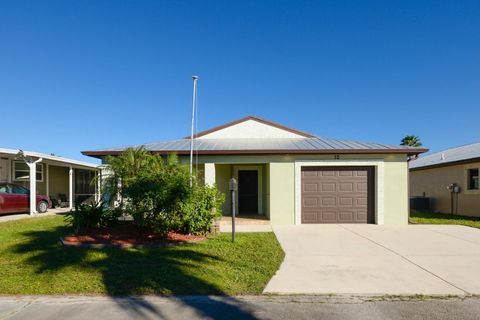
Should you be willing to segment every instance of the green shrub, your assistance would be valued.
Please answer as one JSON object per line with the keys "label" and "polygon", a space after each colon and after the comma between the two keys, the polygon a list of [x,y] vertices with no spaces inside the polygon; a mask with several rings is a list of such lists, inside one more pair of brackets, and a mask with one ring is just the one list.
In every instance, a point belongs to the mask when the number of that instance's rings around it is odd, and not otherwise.
{"label": "green shrub", "polygon": [[148,153],[143,147],[137,149],[128,149],[118,157],[107,159],[110,166],[111,173],[106,180],[104,193],[113,194],[119,194],[121,199],[118,210],[123,210],[132,215],[136,224],[144,228],[153,230],[158,233],[163,234],[173,231],[195,234],[203,234],[208,232],[214,218],[221,214],[220,207],[224,200],[223,196],[216,187],[201,186],[194,178],[191,188],[188,166],[180,163],[177,156],[173,155],[163,159],[160,155]]}
{"label": "green shrub", "polygon": [[118,209],[105,207],[101,202],[93,202],[89,204],[81,204],[76,206],[75,210],[67,213],[66,215],[66,219],[70,224],[74,230],[76,234],[84,232],[87,232],[96,227],[110,226],[117,222],[119,217],[122,213]]}
{"label": "green shrub", "polygon": [[180,203],[180,207],[178,212],[179,220],[178,231],[182,233],[191,234],[205,234],[209,232],[211,228],[214,219],[221,216],[221,206],[224,201],[224,195],[214,186],[200,186],[196,184],[192,189],[192,191],[187,199]]}

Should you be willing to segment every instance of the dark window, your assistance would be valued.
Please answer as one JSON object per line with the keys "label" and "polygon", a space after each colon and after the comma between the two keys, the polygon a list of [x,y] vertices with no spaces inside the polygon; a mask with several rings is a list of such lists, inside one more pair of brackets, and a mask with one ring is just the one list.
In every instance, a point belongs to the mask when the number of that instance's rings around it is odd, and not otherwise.
{"label": "dark window", "polygon": [[77,169],[75,171],[75,192],[78,196],[78,194],[83,195],[91,195],[95,194],[95,184],[91,182],[94,180],[95,172],[93,171]]}
{"label": "dark window", "polygon": [[9,189],[7,185],[0,185],[0,193],[9,193]]}
{"label": "dark window", "polygon": [[473,168],[475,169],[468,169],[468,189],[471,190],[478,190],[479,188],[479,169],[477,168]]}
{"label": "dark window", "polygon": [[29,194],[29,190],[20,186],[12,186],[12,193],[17,194]]}

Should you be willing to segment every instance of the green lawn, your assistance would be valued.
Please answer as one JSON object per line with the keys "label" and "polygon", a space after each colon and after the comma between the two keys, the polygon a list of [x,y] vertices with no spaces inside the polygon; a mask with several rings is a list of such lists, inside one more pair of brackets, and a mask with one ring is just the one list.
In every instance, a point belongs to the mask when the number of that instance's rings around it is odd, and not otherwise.
{"label": "green lawn", "polygon": [[236,244],[231,243],[231,234],[221,234],[213,237],[206,242],[167,248],[135,249],[94,249],[64,248],[59,242],[59,237],[69,232],[62,216],[55,216],[0,223],[0,294],[101,294],[116,295],[139,294],[256,294],[262,292],[263,288],[279,267],[285,255],[273,233],[248,233],[238,234]]}
{"label": "green lawn", "polygon": [[431,213],[411,212],[409,220],[411,224],[448,224],[463,225],[478,228],[480,228],[480,217],[475,217],[463,216],[448,214],[435,213]]}

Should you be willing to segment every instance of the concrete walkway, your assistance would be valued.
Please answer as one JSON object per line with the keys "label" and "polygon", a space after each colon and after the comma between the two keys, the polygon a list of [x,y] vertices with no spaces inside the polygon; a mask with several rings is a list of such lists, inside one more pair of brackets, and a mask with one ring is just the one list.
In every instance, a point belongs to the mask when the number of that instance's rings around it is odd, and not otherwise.
{"label": "concrete walkway", "polygon": [[67,208],[58,208],[56,209],[49,209],[46,213],[30,215],[29,213],[18,213],[12,214],[0,215],[0,223],[2,222],[18,220],[25,219],[34,218],[64,214],[70,210]]}
{"label": "concrete walkway", "polygon": [[274,231],[286,254],[286,258],[278,271],[265,288],[264,293],[297,294],[328,294],[409,295],[421,294],[426,295],[461,295],[480,294],[480,230],[463,226],[433,225],[391,226],[364,225],[303,225],[299,226],[274,226]]}
{"label": "concrete walkway", "polygon": [[[236,217],[236,232],[272,232],[272,228],[270,224],[270,221],[264,218],[258,217],[251,217],[246,216],[242,217]],[[232,232],[232,221],[231,217],[223,216],[220,222],[220,232]]]}

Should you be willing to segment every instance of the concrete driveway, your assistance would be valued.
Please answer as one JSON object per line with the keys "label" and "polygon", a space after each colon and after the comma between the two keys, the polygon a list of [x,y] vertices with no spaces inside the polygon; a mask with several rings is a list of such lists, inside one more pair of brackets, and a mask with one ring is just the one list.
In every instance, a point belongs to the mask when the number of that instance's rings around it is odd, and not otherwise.
{"label": "concrete driveway", "polygon": [[274,226],[274,231],[286,254],[285,259],[276,275],[270,281],[263,292],[267,293],[296,294],[338,294],[373,295],[459,295],[480,294],[480,230],[462,226],[418,225],[400,226],[354,225],[302,225],[300,226]]}

